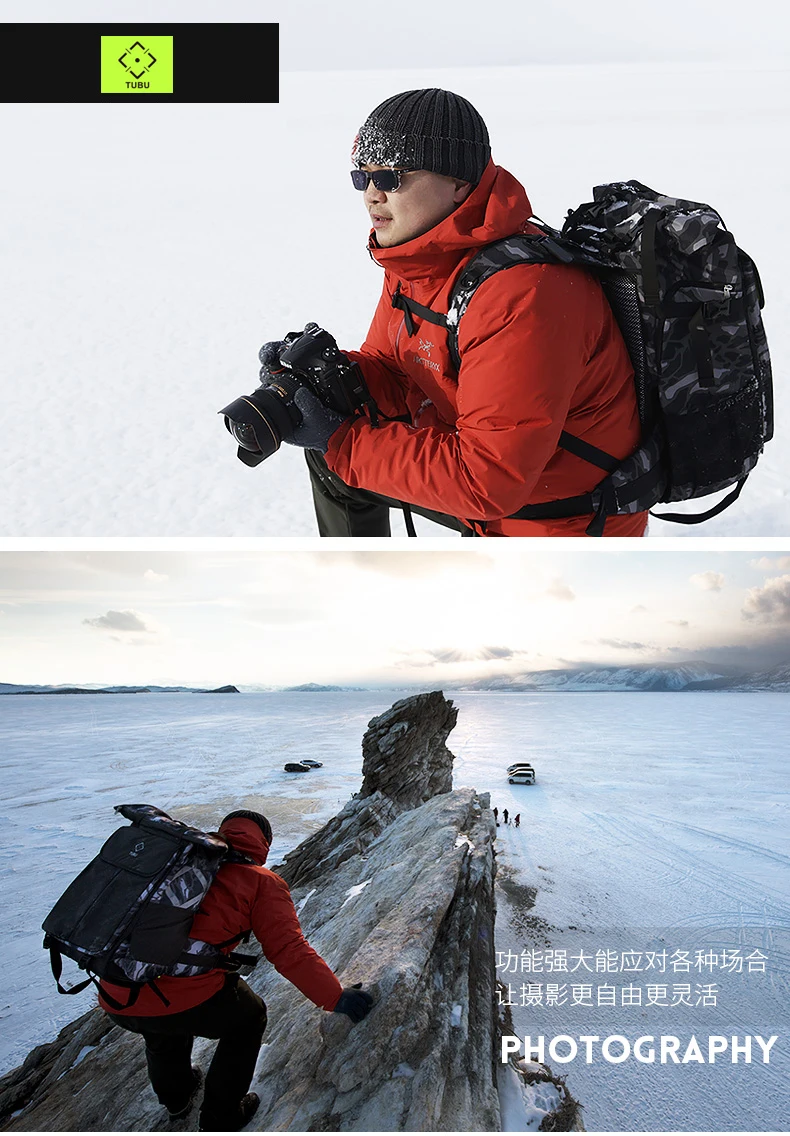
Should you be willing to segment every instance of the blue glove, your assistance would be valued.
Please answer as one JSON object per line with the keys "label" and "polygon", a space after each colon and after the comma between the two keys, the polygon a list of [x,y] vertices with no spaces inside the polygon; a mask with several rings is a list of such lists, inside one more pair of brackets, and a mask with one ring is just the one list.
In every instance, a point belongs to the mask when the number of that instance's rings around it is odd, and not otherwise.
{"label": "blue glove", "polygon": [[290,437],[283,437],[283,441],[289,444],[326,453],[329,439],[348,418],[328,408],[306,387],[300,387],[294,396],[294,402],[302,417],[302,422],[292,433]]}
{"label": "blue glove", "polygon": [[344,988],[342,993],[333,1011],[337,1013],[343,1013],[350,1017],[354,1024],[361,1022],[367,1015],[372,1007],[374,1000],[372,995],[361,988],[361,982],[350,988]]}

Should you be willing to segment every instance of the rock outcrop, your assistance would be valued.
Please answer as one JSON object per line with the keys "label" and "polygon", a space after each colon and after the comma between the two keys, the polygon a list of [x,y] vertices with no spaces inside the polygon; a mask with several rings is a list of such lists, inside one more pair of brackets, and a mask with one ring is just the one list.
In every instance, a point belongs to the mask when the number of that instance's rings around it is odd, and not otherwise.
{"label": "rock outcrop", "polygon": [[[263,1131],[366,1131],[496,1130],[501,1127],[495,1070],[497,1030],[494,1008],[493,818],[486,798],[467,788],[452,790],[452,755],[445,744],[457,712],[439,691],[405,699],[371,722],[363,740],[363,788],[334,819],[294,850],[276,870],[289,882],[305,934],[347,986],[361,981],[377,1001],[362,1024],[316,1009],[264,961],[247,980],[267,1000],[270,1021],[253,1083],[262,1103],[250,1127]],[[56,1041],[33,1052],[23,1066],[0,1081],[0,1116],[15,1112],[2,1127],[11,1130],[143,1131],[171,1127],[148,1086],[141,1041],[115,1027],[106,1030],[107,1019],[95,1010],[63,1031]],[[214,1043],[198,1040],[193,1059],[206,1068]],[[194,1130],[195,1114],[179,1126]]]}
{"label": "rock outcrop", "polygon": [[372,841],[401,813],[451,790],[453,756],[445,743],[457,720],[457,709],[439,691],[411,697],[397,702],[387,711],[371,721],[362,741],[363,783],[360,792],[330,821],[285,858],[285,864],[276,869],[293,889],[318,872],[328,871],[353,856],[363,854]]}

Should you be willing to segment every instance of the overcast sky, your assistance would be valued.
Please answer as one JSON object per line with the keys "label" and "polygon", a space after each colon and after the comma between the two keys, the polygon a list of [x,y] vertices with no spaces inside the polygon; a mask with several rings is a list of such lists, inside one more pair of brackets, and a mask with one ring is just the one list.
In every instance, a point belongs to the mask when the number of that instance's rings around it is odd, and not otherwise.
{"label": "overcast sky", "polygon": [[[367,70],[558,63],[716,60],[787,58],[786,2],[775,0],[661,0],[654,4],[626,0],[414,0],[374,5],[366,0],[339,0],[331,4],[308,0],[157,0],[7,0],[0,0],[4,20],[36,22],[166,21],[223,22],[272,21],[281,25],[281,69],[286,70]],[[722,90],[723,98],[748,99],[748,91]]]}
{"label": "overcast sky", "polygon": [[430,684],[568,665],[670,663],[696,659],[758,668],[790,660],[790,555],[736,552],[644,553],[531,552],[499,543],[496,557],[479,551],[417,552],[0,552],[0,683],[81,684],[291,685],[306,682],[367,685]]}

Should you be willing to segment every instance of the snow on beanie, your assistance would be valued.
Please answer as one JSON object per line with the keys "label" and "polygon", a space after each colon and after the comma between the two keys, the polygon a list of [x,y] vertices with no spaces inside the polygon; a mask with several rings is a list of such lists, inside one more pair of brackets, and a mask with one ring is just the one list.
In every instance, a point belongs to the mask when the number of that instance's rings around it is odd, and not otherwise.
{"label": "snow on beanie", "polygon": [[491,156],[488,132],[482,117],[466,99],[452,92],[439,89],[424,89],[403,92],[384,101],[371,112],[357,135],[352,152],[352,160],[358,167],[368,164],[430,171],[478,184]]}
{"label": "snow on beanie", "polygon": [[242,809],[233,812],[227,815],[221,823],[220,828],[227,822],[233,819],[249,819],[258,825],[262,832],[268,844],[272,843],[272,829],[270,823],[266,817],[259,813],[249,810]]}

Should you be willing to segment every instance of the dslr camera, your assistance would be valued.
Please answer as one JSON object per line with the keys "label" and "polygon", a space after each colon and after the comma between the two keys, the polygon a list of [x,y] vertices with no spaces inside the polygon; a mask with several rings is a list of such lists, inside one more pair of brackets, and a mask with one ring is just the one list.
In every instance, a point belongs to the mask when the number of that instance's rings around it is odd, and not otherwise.
{"label": "dslr camera", "polygon": [[302,415],[294,401],[295,393],[305,386],[327,407],[344,416],[350,416],[367,410],[373,427],[378,425],[376,408],[359,367],[340,352],[333,337],[315,323],[308,323],[302,332],[291,332],[285,338],[285,348],[281,351],[278,364],[267,365],[261,373],[265,378],[260,387],[250,395],[240,397],[221,410],[227,428],[238,444],[237,456],[246,466],[255,467],[277,450],[302,423]]}

